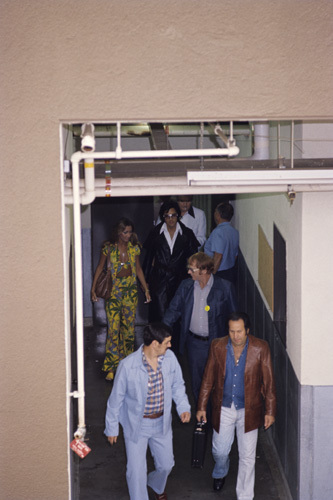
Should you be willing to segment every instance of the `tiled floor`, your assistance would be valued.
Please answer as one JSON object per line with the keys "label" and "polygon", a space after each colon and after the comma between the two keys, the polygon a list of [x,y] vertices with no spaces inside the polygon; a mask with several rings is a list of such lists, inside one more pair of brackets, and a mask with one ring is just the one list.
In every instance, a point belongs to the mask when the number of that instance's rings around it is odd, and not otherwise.
{"label": "tiled floor", "polygon": [[[125,475],[126,461],[123,438],[119,438],[117,444],[111,447],[103,433],[104,429],[104,418],[107,399],[112,388],[112,383],[105,381],[101,368],[104,352],[106,329],[102,327],[95,328],[89,327],[85,329],[86,373],[86,405],[87,443],[93,451],[83,460],[77,458],[79,487],[78,500],[129,500]],[[175,466],[169,477],[166,490],[170,500],[182,499],[205,500],[221,498],[221,500],[236,500],[235,488],[237,469],[237,447],[235,442],[232,448],[230,470],[223,489],[220,493],[213,491],[211,474],[213,463],[209,437],[204,469],[193,469],[190,464],[191,456],[191,444],[194,425],[194,408],[192,408],[192,420],[190,424],[182,424],[175,413],[173,421]],[[255,500],[291,500],[290,496],[281,474],[275,452],[270,443],[269,437],[265,432],[260,430],[257,450],[255,496]],[[181,362],[190,400],[190,390],[185,360],[181,358]],[[152,467],[152,461],[148,452],[148,467]],[[136,332],[139,344],[140,340],[140,327]]]}

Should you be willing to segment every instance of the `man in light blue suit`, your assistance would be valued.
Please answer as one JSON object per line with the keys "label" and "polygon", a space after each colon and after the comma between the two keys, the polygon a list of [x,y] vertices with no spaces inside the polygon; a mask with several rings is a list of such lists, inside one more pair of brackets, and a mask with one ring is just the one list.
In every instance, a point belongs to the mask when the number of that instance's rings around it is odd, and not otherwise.
{"label": "man in light blue suit", "polygon": [[[131,500],[149,500],[147,485],[153,490],[156,500],[167,500],[165,489],[168,476],[173,468],[174,462],[172,439],[172,419],[171,412],[173,399],[179,416],[183,423],[190,422],[190,406],[186,395],[184,382],[180,366],[173,352],[167,349],[171,346],[172,330],[162,323],[153,323],[146,326],[143,333],[144,344],[136,351],[121,361],[117,370],[113,388],[107,404],[105,433],[111,445],[117,442],[117,438],[119,434],[119,423],[123,426],[127,458],[127,466],[126,477]],[[148,444],[154,459],[155,469],[147,475],[146,452]]]}

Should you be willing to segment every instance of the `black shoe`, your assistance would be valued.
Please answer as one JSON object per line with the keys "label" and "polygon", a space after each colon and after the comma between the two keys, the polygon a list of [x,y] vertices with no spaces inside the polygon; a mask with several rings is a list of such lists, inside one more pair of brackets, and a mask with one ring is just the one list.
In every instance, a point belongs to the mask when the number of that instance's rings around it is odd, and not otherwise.
{"label": "black shoe", "polygon": [[223,487],[225,482],[225,478],[214,478],[213,481],[213,487],[214,491],[218,491],[222,490]]}

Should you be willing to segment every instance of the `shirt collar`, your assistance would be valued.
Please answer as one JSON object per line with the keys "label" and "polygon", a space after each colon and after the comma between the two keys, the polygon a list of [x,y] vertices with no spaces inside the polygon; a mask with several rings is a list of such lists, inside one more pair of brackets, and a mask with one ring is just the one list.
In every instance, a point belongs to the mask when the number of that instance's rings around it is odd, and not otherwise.
{"label": "shirt collar", "polygon": [[[164,222],[161,227],[160,231],[160,235],[161,234],[168,231],[167,228],[167,226],[165,222]],[[176,230],[176,235],[179,231],[180,234],[182,234],[182,229],[179,223],[177,221]]]}
{"label": "shirt collar", "polygon": [[[204,290],[206,288],[210,289],[212,287],[214,280],[214,278],[212,274],[211,274],[209,279],[207,283],[203,289],[200,290]],[[200,284],[198,280],[197,280],[194,281],[194,286],[202,288],[200,286]]]}
{"label": "shirt collar", "polygon": [[190,208],[184,215],[184,216],[181,217],[187,216],[186,215],[188,214],[194,218],[195,218],[195,215],[192,204]]}
{"label": "shirt collar", "polygon": [[[143,348],[142,351],[142,361],[145,367],[148,369],[149,366],[152,369],[146,357]],[[164,359],[164,355],[160,355],[159,357],[158,355],[158,362],[157,373],[161,368],[161,366]]]}
{"label": "shirt collar", "polygon": [[194,211],[193,208],[192,204],[189,210],[188,209],[188,214],[192,216],[194,219],[195,217]]}

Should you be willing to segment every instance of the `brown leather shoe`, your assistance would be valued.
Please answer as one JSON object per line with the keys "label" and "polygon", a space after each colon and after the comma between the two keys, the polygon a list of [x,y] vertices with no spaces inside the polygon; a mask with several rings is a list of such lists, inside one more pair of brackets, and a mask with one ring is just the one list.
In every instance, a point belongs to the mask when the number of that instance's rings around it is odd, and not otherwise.
{"label": "brown leather shoe", "polygon": [[164,492],[161,494],[159,494],[154,491],[155,499],[158,500],[167,500],[167,496],[166,492]]}

